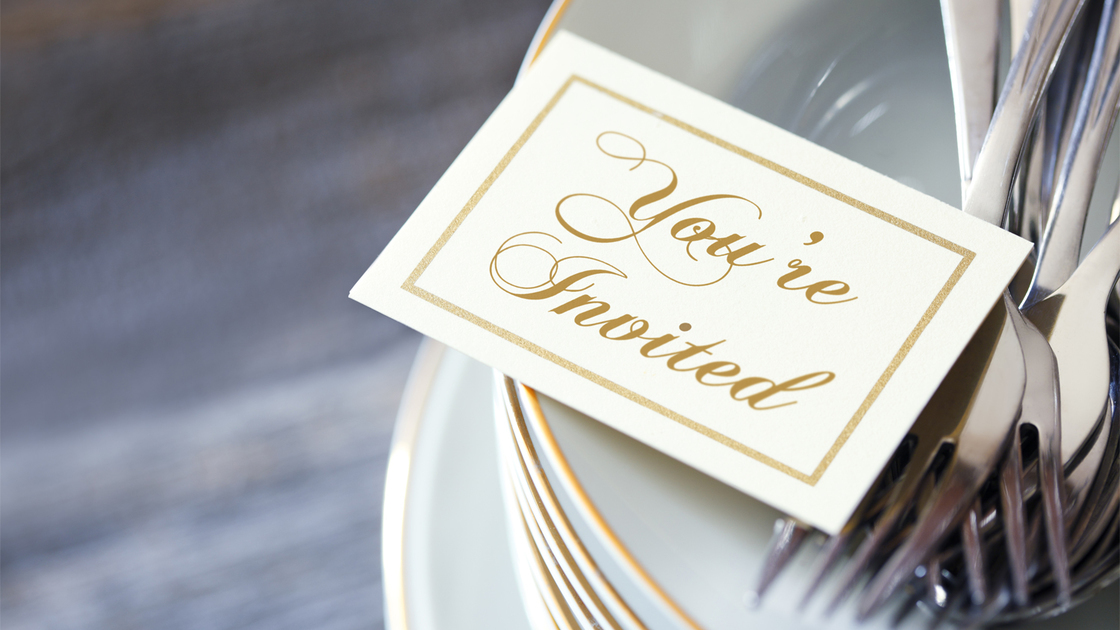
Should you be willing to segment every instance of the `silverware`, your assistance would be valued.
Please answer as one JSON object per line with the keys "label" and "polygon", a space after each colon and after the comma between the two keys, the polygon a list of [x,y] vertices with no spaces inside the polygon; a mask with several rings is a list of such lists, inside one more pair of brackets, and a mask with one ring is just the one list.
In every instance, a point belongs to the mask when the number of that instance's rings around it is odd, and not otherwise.
{"label": "silverware", "polygon": [[[1015,202],[1012,209],[1016,213],[1008,220],[1008,229],[1035,243],[1041,239],[1053,197],[1054,175],[1060,165],[1074,116],[1069,111],[1076,106],[1076,100],[1087,73],[1094,40],[1085,33],[1091,26],[1083,14],[1071,24],[1069,39],[1057,61],[1053,78],[1045,93],[1037,115],[1032,138],[1022,164]],[[1020,302],[1026,293],[1034,273],[1034,263],[1038,257],[1036,247],[1011,286],[1012,295]],[[1016,10],[1024,11],[1021,1],[1010,4],[1012,21],[1016,21]]]}
{"label": "silverware", "polygon": [[[1104,3],[1090,64],[1090,76],[1086,79],[1069,139],[1070,143],[1057,184],[1037,267],[1025,301],[1028,314],[1046,296],[1055,292],[1048,287],[1068,280],[1076,267],[1084,224],[1101,159],[1114,123],[1120,101],[1120,14],[1114,0]],[[1077,416],[1063,419],[1066,445],[1062,457],[1069,469],[1071,522],[1082,520],[1076,527],[1071,545],[1076,546],[1087,516],[1080,513],[1094,503],[1085,494],[1104,460],[1108,430],[1101,431],[1102,420],[1094,413],[1097,403],[1091,403],[1088,409],[1076,410]],[[1065,348],[1063,382],[1082,377],[1070,370],[1096,369],[1099,373],[1108,371],[1101,350],[1092,369],[1086,364],[1071,365],[1075,348]],[[1104,296],[1105,303],[1095,317],[1105,310],[1115,282],[1115,277],[1099,294]],[[1108,277],[1107,269],[1087,269],[1082,273],[1102,273]],[[1071,344],[1071,338],[1059,336],[1058,343]],[[1074,405],[1067,392],[1062,391],[1069,407]],[[1063,390],[1077,387],[1075,383],[1063,384]]]}
{"label": "silverware", "polygon": [[1056,177],[1045,228],[1038,243],[1038,259],[1029,289],[1022,304],[1028,307],[1049,295],[1071,275],[1078,264],[1085,221],[1099,170],[1120,103],[1120,17],[1115,0],[1105,0],[1083,87],[1061,165]]}
{"label": "silverware", "polygon": [[1027,315],[1047,337],[1057,359],[1061,386],[1061,409],[1064,435],[1071,438],[1063,446],[1063,460],[1078,465],[1067,477],[1068,505],[1072,514],[1079,514],[1087,504],[1084,500],[1103,456],[1103,450],[1089,462],[1082,446],[1099,430],[1109,404],[1110,370],[1104,312],[1109,296],[1120,275],[1120,223],[1114,221],[1086,258],[1068,280],[1046,298],[1025,309]]}
{"label": "silverware", "polygon": [[[924,563],[924,579],[911,599],[926,598],[944,614],[970,624],[1006,618],[1045,606],[1061,608],[1108,573],[1115,549],[1106,536],[1115,532],[1120,491],[1120,467],[1114,454],[1120,449],[1120,427],[1112,414],[1098,438],[1085,443],[1090,453],[1071,494],[1077,503],[1068,522],[1073,528],[1068,548],[1062,506],[1063,451],[1059,413],[1066,410],[1062,363],[1051,349],[1052,334],[1043,335],[1006,293],[916,424],[910,464],[887,485],[886,498],[862,508],[840,534],[827,539],[821,551],[823,561],[806,595],[807,600],[848,549],[859,542],[843,573],[831,611],[866,573],[872,573],[859,603],[860,616],[869,616]],[[994,223],[1002,222],[1027,133],[1063,46],[1068,44],[1084,2],[1075,0],[1037,1],[979,156],[975,153],[977,129],[991,109],[981,86],[992,77],[995,3],[943,1],[958,121],[964,211]],[[1055,164],[1062,163],[1049,204],[1044,205],[1048,234],[1079,233],[1085,219],[1069,219],[1091,195],[1099,158],[1116,113],[1118,49],[1113,43],[1116,0],[1106,0],[1098,29],[1092,15],[1084,20],[1098,36],[1084,50],[1071,49],[1065,56],[1063,77],[1049,88],[1045,128],[1034,141],[1047,155],[1036,155],[1035,187]],[[811,529],[785,520],[777,527],[759,594],[796,551]],[[1023,499],[1034,491],[1041,494],[1050,565],[1029,564],[1028,544],[1037,538],[1038,520],[1028,537]],[[976,493],[998,463],[1000,467],[1000,516],[983,510]],[[1030,461],[1033,484],[1025,484],[1019,428],[1034,425],[1039,437],[1037,460]],[[967,587],[940,584],[942,561],[966,567]],[[935,553],[948,532],[962,522],[961,548]],[[986,567],[983,560],[988,548],[1002,537],[1009,552]],[[1082,94],[1074,117],[1067,115],[1070,91]],[[1064,237],[1052,236],[1046,256],[1058,256]],[[1106,300],[1116,300],[1115,272],[1107,285]],[[916,523],[907,526],[902,518],[910,509],[919,511]],[[1081,273],[1096,278],[1109,273],[1092,267]],[[1068,550],[1079,564],[1071,577]],[[1084,72],[1074,72],[1081,58],[1089,59]],[[953,444],[957,451],[946,458],[941,448]],[[1043,257],[1042,278],[1054,264]],[[986,582],[992,576],[1002,576],[992,590]],[[1105,308],[1097,308],[1096,321],[1103,323]],[[1029,593],[1039,598],[1028,607]],[[966,611],[964,595],[973,601]],[[1120,214],[1120,198],[1112,213]],[[1111,254],[1120,264],[1120,251]]]}
{"label": "silverware", "polygon": [[[1120,462],[1112,458],[1112,465],[1102,469],[1098,479],[1106,479],[1101,494],[1102,499],[1094,513],[1094,518],[1100,518],[1099,525],[1094,526],[1099,534],[1085,540],[1088,550],[1075,566],[1072,575],[1073,600],[1070,604],[1058,601],[1055,592],[1049,588],[1046,579],[1038,580],[1035,586],[1036,597],[1029,608],[1004,611],[995,621],[1007,623],[1030,618],[1055,615],[1076,603],[1088,599],[1100,589],[1120,577],[1120,558],[1117,554],[1117,549],[1120,545],[1117,506],[1120,501],[1120,487],[1117,476]],[[1120,400],[1120,349],[1110,338],[1109,351],[1111,368],[1110,401],[1111,426],[1116,427]]]}
{"label": "silverware", "polygon": [[[1004,309],[1005,321],[988,367],[994,369],[979,382],[953,459],[940,482],[936,498],[923,509],[913,531],[869,583],[858,606],[862,618],[876,611],[935,549],[961,517],[1008,444],[1011,429],[1018,419],[1027,369],[1018,333],[1033,334],[1022,319],[1008,292],[995,310]],[[1012,64],[981,151],[973,171],[973,178],[963,205],[965,212],[994,224],[1002,224],[1024,140],[1070,26],[1083,4],[1083,0],[1038,1],[1033,8],[1020,49]],[[1032,365],[1042,365],[1037,343],[1027,343]],[[1042,404],[1032,410],[1041,425],[1048,405]],[[1013,403],[1010,395],[1000,399],[992,390],[999,388],[1019,395]]]}
{"label": "silverware", "polygon": [[[1000,493],[1013,596],[1019,606],[1028,604],[1028,554],[1023,496],[1020,434],[1023,425],[1032,425],[1039,434],[1039,469],[1047,520],[1051,561],[1059,576],[1067,576],[1063,582],[1064,591],[1068,597],[1068,582],[1060,492],[1061,468],[1052,464],[1060,453],[1060,426],[1058,421],[1056,365],[1045,339],[1015,312],[1009,310],[1015,330],[1023,347],[1027,381],[1021,413],[1011,435],[1012,442],[1000,473]],[[975,130],[988,127],[991,119],[997,60],[995,55],[999,38],[999,3],[994,1],[942,0],[942,5],[958,135],[975,137]],[[982,513],[979,501],[975,500],[965,517],[962,538],[968,581],[974,606],[985,603],[987,590],[979,528]],[[962,183],[962,200],[966,200],[972,167],[979,151],[979,145],[959,140],[958,150]]]}
{"label": "silverware", "polygon": [[1108,407],[1102,433],[1107,435],[1107,439],[1100,440],[1105,444],[1104,448],[1103,465],[1099,467],[1091,488],[1085,500],[1086,511],[1071,533],[1074,557],[1080,559],[1099,539],[1120,501],[1120,488],[1117,484],[1120,471],[1120,460],[1118,450],[1120,446],[1120,414],[1117,414],[1117,391],[1120,387],[1116,377],[1116,357],[1113,355],[1113,377],[1110,384],[1110,403]]}
{"label": "silverware", "polygon": [[813,528],[791,517],[777,519],[774,524],[774,530],[768,546],[765,559],[755,586],[752,591],[748,592],[745,598],[749,605],[754,606],[758,605],[768,589],[800,548],[805,539],[812,533]]}
{"label": "silverware", "polygon": [[1011,186],[1019,163],[1025,137],[1031,125],[1045,86],[1054,68],[1054,62],[1069,34],[1069,26],[1085,4],[1085,0],[1038,0],[1032,10],[1019,52],[1013,60],[980,155],[973,170],[973,178],[964,210],[995,225],[1002,225]]}
{"label": "silverware", "polygon": [[974,166],[990,124],[995,104],[998,63],[1000,8],[1000,0],[941,0],[941,5],[952,88],[957,136],[959,165],[962,184],[962,207],[966,199]]}
{"label": "silverware", "polygon": [[1022,350],[1007,308],[1007,297],[992,311],[971,345],[973,352],[965,351],[958,363],[968,359],[974,364],[963,368],[974,380],[952,397],[957,412],[966,418],[955,440],[956,448],[945,467],[937,484],[935,496],[920,507],[918,520],[913,529],[869,583],[859,603],[860,618],[866,618],[876,611],[898,587],[909,580],[914,571],[936,548],[957,523],[999,460],[1008,443],[1009,429],[1018,417],[1026,381],[1026,372]]}

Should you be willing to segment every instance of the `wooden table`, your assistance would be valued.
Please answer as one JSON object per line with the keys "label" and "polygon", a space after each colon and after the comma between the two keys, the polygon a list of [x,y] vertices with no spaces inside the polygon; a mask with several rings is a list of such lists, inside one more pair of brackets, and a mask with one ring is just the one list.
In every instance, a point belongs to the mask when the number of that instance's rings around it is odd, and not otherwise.
{"label": "wooden table", "polygon": [[418,335],[345,298],[353,284],[508,89],[546,4],[542,1],[11,0],[0,17],[0,189],[3,195],[0,237],[1,568],[0,597],[5,628],[381,627],[379,531],[381,489],[389,432]]}

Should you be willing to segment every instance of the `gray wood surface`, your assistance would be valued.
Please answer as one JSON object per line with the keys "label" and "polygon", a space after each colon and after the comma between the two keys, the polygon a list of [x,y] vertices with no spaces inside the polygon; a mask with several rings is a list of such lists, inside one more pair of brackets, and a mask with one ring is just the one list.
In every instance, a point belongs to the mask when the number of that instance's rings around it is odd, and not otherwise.
{"label": "gray wood surface", "polygon": [[0,621],[4,628],[366,628],[382,626],[379,551],[381,488],[393,419],[418,335],[347,299],[345,294],[509,88],[525,48],[547,5],[543,0],[44,0],[11,0],[0,8],[0,446]]}

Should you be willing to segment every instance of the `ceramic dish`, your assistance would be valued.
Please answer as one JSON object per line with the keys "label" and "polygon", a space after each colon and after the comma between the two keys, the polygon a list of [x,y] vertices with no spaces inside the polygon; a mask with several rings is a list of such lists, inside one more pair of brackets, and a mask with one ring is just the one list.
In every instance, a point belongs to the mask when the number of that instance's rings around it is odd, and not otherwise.
{"label": "ceramic dish", "polygon": [[[618,573],[613,565],[600,565],[576,532],[560,504],[549,480],[555,477],[537,454],[535,443],[521,415],[521,405],[510,403],[514,382],[498,375],[496,379],[496,395],[495,416],[500,455],[506,465],[511,490],[507,495],[507,509],[517,515],[509,521],[515,525],[524,524],[529,540],[536,548],[525,561],[532,562],[537,557],[542,558],[552,578],[551,582],[565,600],[567,613],[582,626],[637,629],[648,627],[672,626],[658,623],[662,617],[641,608],[642,600],[634,596],[633,588],[622,593],[614,587],[614,582],[629,588],[630,582]],[[592,545],[597,541],[593,538],[586,538]]]}
{"label": "ceramic dish", "polygon": [[[768,626],[773,628],[822,627],[824,620],[797,610],[797,588],[809,577],[806,562],[796,567],[761,606],[749,606],[744,597],[760,565],[774,520],[780,513],[583,415],[523,387],[514,387],[505,402],[515,408],[514,416],[531,437],[545,483],[555,490],[560,517],[570,520],[575,539],[568,542],[590,548],[593,561],[619,592],[627,592],[627,599],[649,628],[723,628]],[[833,627],[854,627],[850,611],[844,610],[827,624]],[[877,619],[862,627],[888,627],[890,619]],[[917,625],[915,618],[901,628]]]}
{"label": "ceramic dish", "polygon": [[[775,628],[856,627],[848,609],[827,620],[816,606],[802,610],[798,603],[812,565],[806,554],[785,574],[760,606],[752,607],[744,599],[761,563],[776,511],[586,416],[526,388],[518,388],[511,399],[520,409],[558,502],[594,559],[622,593],[627,575],[645,574],[632,583],[641,594],[627,597],[632,606],[636,597],[661,604],[661,608],[678,606],[700,628],[768,627]],[[1113,585],[1086,604],[1058,618],[1029,625],[1033,628],[1113,628],[1120,611],[1120,589]],[[880,617],[861,627],[889,627],[891,619]],[[906,625],[923,626],[929,620],[912,614]],[[650,627],[661,624],[659,617],[651,617]],[[618,566],[627,566],[627,571],[614,570]]]}
{"label": "ceramic dish", "polygon": [[528,523],[519,507],[513,480],[507,474],[503,476],[502,488],[509,539],[517,572],[519,592],[530,624],[534,630],[570,630],[578,627],[556,583],[550,575],[544,559],[534,544]]}
{"label": "ceramic dish", "polygon": [[[386,626],[394,630],[413,629],[523,628],[542,629],[577,627],[555,623],[529,568],[515,566],[511,550],[519,544],[506,523],[495,423],[491,369],[437,343],[428,341],[418,354],[396,430],[390,460],[383,525]],[[749,583],[766,543],[774,511],[569,408],[541,398],[542,413],[523,416],[534,420],[530,435],[558,503],[591,556],[637,616],[650,628],[683,627],[665,608],[673,608],[677,581],[688,581],[691,568],[706,563],[709,576],[702,585],[718,580],[720,573],[732,576],[721,589],[727,610],[741,605],[737,591]],[[1120,613],[1120,594],[1114,586],[1090,602],[1057,619],[1029,626],[1041,630],[1065,628],[1113,628]],[[819,627],[813,615],[769,622],[775,630],[786,627]],[[782,579],[773,594],[797,593],[797,573]],[[714,561],[701,555],[684,562],[674,557],[694,553],[685,543],[708,549]],[[566,477],[549,461],[568,453]],[[551,440],[540,439],[541,428],[552,434]],[[681,489],[689,501],[671,495]],[[590,506],[598,515],[580,515]],[[651,583],[642,586],[642,572]],[[804,572],[804,561],[795,570]]]}
{"label": "ceramic dish", "polygon": [[490,369],[436,342],[427,341],[417,355],[398,419],[390,454],[382,523],[382,552],[386,626],[393,630],[460,630],[502,628],[531,629],[521,598],[503,516],[498,457],[494,437]]}

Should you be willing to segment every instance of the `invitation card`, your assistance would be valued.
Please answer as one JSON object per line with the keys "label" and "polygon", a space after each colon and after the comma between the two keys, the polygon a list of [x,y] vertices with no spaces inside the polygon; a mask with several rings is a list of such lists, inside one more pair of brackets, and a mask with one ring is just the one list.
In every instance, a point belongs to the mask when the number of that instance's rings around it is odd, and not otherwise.
{"label": "invitation card", "polygon": [[579,38],[561,32],[506,98],[355,287],[352,297],[724,482],[830,533],[840,530],[1032,247],[1028,242]]}

